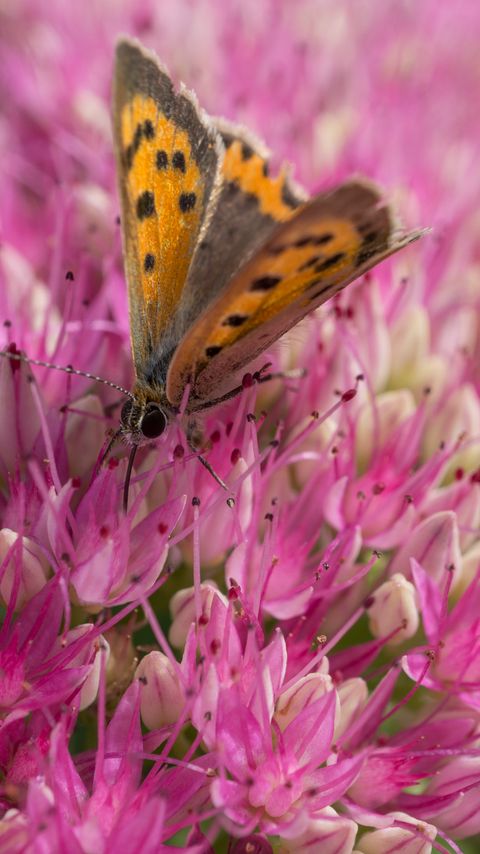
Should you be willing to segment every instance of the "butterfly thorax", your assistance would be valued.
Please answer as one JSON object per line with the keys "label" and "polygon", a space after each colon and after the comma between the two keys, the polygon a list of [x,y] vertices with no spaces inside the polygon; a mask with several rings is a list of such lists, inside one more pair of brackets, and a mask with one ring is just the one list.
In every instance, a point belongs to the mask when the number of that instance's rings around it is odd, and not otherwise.
{"label": "butterfly thorax", "polygon": [[159,386],[146,386],[136,383],[131,396],[122,407],[121,416],[121,428],[123,436],[129,444],[140,445],[160,436],[177,413],[169,402],[163,388]]}

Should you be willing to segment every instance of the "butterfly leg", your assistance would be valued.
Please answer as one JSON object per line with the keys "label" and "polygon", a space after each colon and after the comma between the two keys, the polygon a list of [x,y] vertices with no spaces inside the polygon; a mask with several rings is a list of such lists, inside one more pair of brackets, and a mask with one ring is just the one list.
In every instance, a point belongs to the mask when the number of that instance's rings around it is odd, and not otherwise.
{"label": "butterfly leg", "polygon": [[192,418],[188,421],[186,433],[187,440],[189,447],[195,454],[197,458],[219,485],[224,489],[228,491],[229,489],[226,484],[214,470],[207,460],[199,453],[199,447],[202,442],[203,436],[195,419]]}
{"label": "butterfly leg", "polygon": [[287,371],[282,371],[267,373],[263,373],[270,368],[271,363],[268,363],[258,371],[254,373],[253,380],[259,384],[271,381],[275,379],[284,379],[291,380],[304,378],[308,372],[306,368],[298,369],[294,369]]}
{"label": "butterfly leg", "polygon": [[245,389],[250,387],[256,383],[261,384],[276,379],[301,379],[307,375],[307,369],[296,369],[289,371],[282,371],[266,374],[263,372],[270,367],[271,363],[268,363],[253,374],[246,374],[242,380],[242,384],[221,396],[213,400],[198,405],[192,411],[196,413],[219,405],[241,394]]}
{"label": "butterfly leg", "polygon": [[196,453],[198,459],[214,479],[224,490],[229,491],[229,487],[227,485],[220,477],[215,471],[209,463],[202,455],[197,452],[193,446],[190,446],[192,450]]}

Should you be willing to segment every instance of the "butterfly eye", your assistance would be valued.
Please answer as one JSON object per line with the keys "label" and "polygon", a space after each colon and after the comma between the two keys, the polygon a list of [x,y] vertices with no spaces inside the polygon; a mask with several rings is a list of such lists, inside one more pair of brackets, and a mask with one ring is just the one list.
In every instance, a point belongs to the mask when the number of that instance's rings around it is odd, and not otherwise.
{"label": "butterfly eye", "polygon": [[142,433],[145,437],[151,439],[156,438],[163,433],[167,425],[167,418],[164,412],[155,404],[149,404],[142,418],[139,426]]}

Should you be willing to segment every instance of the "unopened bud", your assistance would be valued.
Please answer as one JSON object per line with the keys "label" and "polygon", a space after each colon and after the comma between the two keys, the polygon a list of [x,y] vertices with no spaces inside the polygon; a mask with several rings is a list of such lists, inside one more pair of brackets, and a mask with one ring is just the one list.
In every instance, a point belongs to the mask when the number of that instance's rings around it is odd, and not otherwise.
{"label": "unopened bud", "polygon": [[[312,673],[300,679],[292,686],[281,694],[276,704],[275,719],[281,730],[284,731],[291,721],[296,718],[303,709],[322,697],[334,688],[332,679],[328,674],[318,673]],[[339,708],[339,703],[337,697],[337,712]]]}
{"label": "unopened bud", "polygon": [[480,813],[478,807],[478,792],[476,784],[480,767],[480,759],[476,756],[453,756],[447,765],[440,768],[432,778],[426,790],[426,796],[446,800],[445,807],[437,812],[435,818],[436,824],[443,832],[460,839],[480,834]]}
{"label": "unopened bud", "polygon": [[77,411],[68,415],[65,437],[69,466],[70,476],[82,476],[94,463],[98,455],[98,450],[103,443],[105,434],[103,406],[96,395],[89,394],[77,401],[74,406]]}
{"label": "unopened bud", "polygon": [[131,634],[123,628],[117,625],[105,633],[105,639],[108,643],[110,648],[110,654],[107,662],[106,671],[106,680],[109,687],[114,686],[117,691],[125,690],[133,679],[135,668],[138,662]]}
{"label": "unopened bud", "polygon": [[48,563],[38,546],[27,537],[22,537],[16,532],[4,527],[0,532],[0,566],[5,561],[9,552],[7,564],[0,573],[0,594],[8,605],[13,592],[16,597],[14,605],[16,610],[20,608],[41,590],[46,582]]}
{"label": "unopened bud", "polygon": [[358,843],[356,843],[357,850],[365,854],[387,854],[400,851],[404,854],[430,854],[432,847],[431,843],[437,835],[437,831],[434,826],[417,820],[406,814],[399,812],[390,814],[391,818],[403,823],[412,824],[412,831],[404,827],[392,826],[364,834]]}
{"label": "unopened bud", "polygon": [[[170,610],[172,617],[172,623],[169,633],[169,640],[172,645],[178,648],[182,648],[185,642],[191,625],[196,620],[194,588],[192,587],[178,591],[172,598],[170,602]],[[213,600],[215,596],[219,596],[226,606],[228,605],[226,598],[218,590],[216,586],[213,582],[206,582],[201,584],[201,591],[202,617],[207,620],[209,619]]]}
{"label": "unopened bud", "polygon": [[135,675],[140,681],[140,709],[143,722],[148,729],[156,729],[176,722],[180,716],[184,707],[184,696],[177,670],[167,656],[158,651],[153,651],[145,656],[137,667]]}
{"label": "unopened bud", "polygon": [[299,836],[290,839],[284,838],[278,840],[278,845],[275,846],[275,854],[314,854],[314,852],[339,852],[352,852],[353,846],[357,833],[357,824],[349,818],[336,812],[331,806],[315,812],[315,819],[311,819],[303,833]]}
{"label": "unopened bud", "polygon": [[340,705],[339,715],[337,716],[334,734],[334,740],[338,739],[358,716],[365,706],[368,699],[368,688],[366,682],[358,677],[347,679],[337,687],[337,694]]}
{"label": "unopened bud", "polygon": [[394,356],[391,369],[391,385],[397,388],[410,388],[415,380],[418,365],[422,364],[428,353],[429,347],[430,329],[429,316],[425,308],[416,303],[407,307],[393,325],[390,335]]}
{"label": "unopened bud", "polygon": [[446,475],[452,475],[454,470],[460,467],[469,472],[475,470],[478,466],[478,446],[475,442],[467,441],[478,436],[480,432],[480,405],[477,392],[471,384],[465,383],[450,394],[442,404],[441,408],[432,412],[425,428],[423,454],[426,459],[436,453],[442,444],[453,445],[463,437],[465,441],[465,446],[460,448],[450,459]]}
{"label": "unopened bud", "polygon": [[397,645],[416,634],[419,623],[418,609],[416,602],[416,593],[414,585],[401,574],[395,574],[375,591],[373,595],[373,603],[368,610],[368,614],[371,632],[375,637],[382,638],[392,635],[388,642]]}
{"label": "unopened bud", "polygon": [[[79,707],[81,711],[89,706],[96,700],[99,687],[101,672],[101,656],[104,655],[107,662],[109,657],[109,647],[105,639],[100,636],[96,642],[95,653],[95,657],[93,662],[92,669],[83,686],[80,693],[80,700]],[[90,623],[85,628],[91,629]],[[79,629],[84,627],[75,627]]]}
{"label": "unopened bud", "polygon": [[382,448],[386,441],[403,422],[416,411],[416,404],[412,393],[406,389],[387,391],[376,396],[374,408],[369,401],[363,405],[358,414],[356,432],[356,454],[359,467],[363,471],[367,468],[375,445]]}

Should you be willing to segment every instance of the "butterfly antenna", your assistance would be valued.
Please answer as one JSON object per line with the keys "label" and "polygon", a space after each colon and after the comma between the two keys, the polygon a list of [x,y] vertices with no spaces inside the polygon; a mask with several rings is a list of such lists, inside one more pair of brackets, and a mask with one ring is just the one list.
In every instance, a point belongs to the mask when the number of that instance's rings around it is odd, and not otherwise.
{"label": "butterfly antenna", "polygon": [[15,344],[10,344],[8,350],[0,351],[0,355],[11,360],[56,370],[64,372],[68,374],[84,377],[108,386],[118,391],[129,398],[133,399],[134,395],[128,390],[113,382],[92,374],[88,372],[76,369],[71,365],[64,366],[28,357],[16,349]]}
{"label": "butterfly antenna", "polygon": [[123,495],[123,509],[126,514],[128,510],[128,504],[129,490],[133,466],[138,447],[135,443],[132,447],[130,452],[124,484]]}

